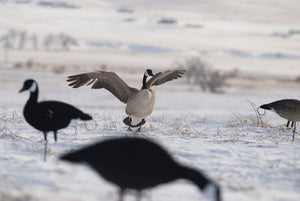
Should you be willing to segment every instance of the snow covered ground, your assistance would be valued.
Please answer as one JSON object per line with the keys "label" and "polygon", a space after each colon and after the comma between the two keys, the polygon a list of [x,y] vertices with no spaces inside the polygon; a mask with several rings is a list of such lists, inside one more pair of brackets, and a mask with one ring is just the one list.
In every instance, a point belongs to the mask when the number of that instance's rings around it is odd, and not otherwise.
{"label": "snow covered ground", "polygon": [[[68,87],[65,81],[66,75],[30,73],[31,77],[36,79],[40,83],[41,99],[53,99],[68,102],[91,114],[96,120],[85,125],[81,122],[75,122],[69,127],[59,132],[58,142],[54,143],[53,136],[49,134],[48,161],[43,163],[43,151],[44,143],[41,132],[35,130],[25,122],[22,116],[22,108],[28,97],[28,93],[18,94],[23,82],[29,75],[23,72],[11,72],[3,71],[1,75],[5,76],[6,82],[1,82],[1,109],[0,158],[1,162],[0,171],[0,200],[68,200],[117,200],[117,192],[115,188],[84,166],[73,166],[58,160],[59,155],[73,149],[79,148],[100,140],[123,136],[135,136],[152,138],[168,149],[178,161],[202,170],[222,186],[224,200],[291,200],[299,199],[300,169],[300,146],[299,135],[296,136],[295,142],[291,142],[291,130],[286,130],[284,126],[286,122],[272,113],[267,113],[263,118],[264,125],[258,124],[256,114],[249,102],[259,105],[269,101],[281,98],[281,96],[267,96],[259,94],[255,95],[251,93],[217,94],[211,94],[181,89],[183,84],[179,81],[157,87],[157,102],[154,113],[147,119],[147,123],[140,134],[128,132],[122,120],[125,116],[124,105],[107,92],[85,88],[76,90]],[[183,181],[179,181],[174,183],[157,187],[145,195],[153,200],[204,200],[199,190],[190,183]],[[170,85],[175,86],[179,90],[167,91]],[[134,200],[134,197],[129,195],[126,200]],[[283,97],[295,90],[289,90]],[[136,87],[140,84],[137,80]]]}
{"label": "snow covered ground", "polygon": [[[280,80],[292,80],[300,75],[300,35],[296,32],[300,30],[300,10],[299,1],[259,0],[173,1],[143,1],[139,3],[131,0],[123,1],[116,0],[110,1],[90,0],[86,1],[4,0],[0,1],[0,35],[3,36],[9,30],[26,30],[29,35],[36,34],[40,39],[37,52],[28,43],[23,50],[12,49],[5,53],[1,42],[0,51],[0,200],[7,201],[25,200],[32,201],[44,200],[49,201],[59,200],[74,201],[118,200],[116,188],[85,166],[68,164],[58,160],[60,155],[70,150],[79,148],[100,140],[123,136],[135,136],[151,138],[164,146],[181,163],[200,169],[221,185],[224,201],[297,201],[300,196],[300,135],[296,134],[296,140],[291,142],[291,131],[285,128],[285,120],[270,112],[259,118],[250,103],[259,105],[280,99],[300,97],[299,84]],[[154,88],[157,92],[157,100],[154,112],[148,119],[140,134],[128,132],[122,121],[125,116],[124,105],[105,90],[92,90],[87,87],[73,89],[67,86],[66,76],[76,73],[104,68],[115,71],[131,85],[139,88],[144,69],[150,67],[156,72],[174,67],[174,61],[180,61],[189,56],[199,56],[216,68],[223,71],[237,69],[241,72],[259,79],[247,80],[242,78],[231,81],[229,86],[225,87],[224,93],[212,94],[187,85],[183,80],[178,80]],[[53,137],[49,134],[48,157],[47,163],[43,163],[43,153],[44,143],[41,132],[34,129],[25,122],[22,115],[22,109],[29,95],[18,92],[26,78],[33,78],[38,81],[40,88],[40,100],[58,100],[70,103],[91,114],[95,121],[85,124],[79,121],[60,131],[58,137],[58,142],[54,143]],[[193,200],[205,200],[194,185],[186,181],[178,181],[173,183],[159,186],[146,192],[144,200],[170,201]],[[42,39],[49,33],[56,35],[63,32],[76,38],[79,44],[68,52],[64,51],[44,50]],[[25,68],[29,60],[43,67],[33,69]],[[175,20],[174,24],[157,23],[163,19]],[[62,66],[66,67],[62,73],[53,73],[54,69]],[[129,194],[125,200],[135,200],[134,194]]]}

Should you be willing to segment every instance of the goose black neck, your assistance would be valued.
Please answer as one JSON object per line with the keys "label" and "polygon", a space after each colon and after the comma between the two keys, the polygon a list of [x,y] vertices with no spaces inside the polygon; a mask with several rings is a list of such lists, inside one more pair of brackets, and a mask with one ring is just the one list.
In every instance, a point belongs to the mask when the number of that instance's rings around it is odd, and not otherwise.
{"label": "goose black neck", "polygon": [[[185,167],[181,167],[181,177],[189,180],[196,184],[201,191],[202,191],[207,194],[206,197],[207,196],[213,196],[213,198],[211,198],[215,201],[221,201],[221,195],[219,186],[212,181],[211,181],[207,178],[200,172],[191,168]],[[208,195],[205,188],[210,186],[208,185],[212,185],[215,190],[214,195],[210,195],[211,192],[208,193]]]}
{"label": "goose black neck", "polygon": [[149,76],[145,75],[144,74],[143,81],[142,90],[147,88],[147,82],[146,84],[147,78]]}
{"label": "goose black neck", "polygon": [[30,92],[30,96],[28,102],[33,103],[37,103],[39,90],[38,91],[38,87],[36,87],[36,90],[32,92]]}
{"label": "goose black neck", "polygon": [[203,190],[206,185],[211,182],[203,175],[203,174],[198,171],[195,170],[191,168],[185,167],[181,167],[181,177],[185,179],[187,179],[191,181],[197,185],[199,189]]}

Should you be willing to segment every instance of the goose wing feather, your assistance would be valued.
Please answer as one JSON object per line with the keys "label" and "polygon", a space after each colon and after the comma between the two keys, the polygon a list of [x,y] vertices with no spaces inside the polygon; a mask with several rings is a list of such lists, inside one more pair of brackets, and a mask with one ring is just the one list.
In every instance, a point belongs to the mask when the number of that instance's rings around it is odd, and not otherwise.
{"label": "goose wing feather", "polygon": [[74,75],[68,77],[67,81],[70,82],[69,86],[76,88],[86,85],[87,86],[92,85],[91,88],[94,89],[99,89],[104,88],[109,91],[115,96],[123,103],[127,103],[128,98],[134,93],[138,91],[138,89],[128,86],[126,82],[125,82],[115,73],[113,72],[100,71],[96,72],[86,73]]}
{"label": "goose wing feather", "polygon": [[151,86],[158,85],[162,84],[166,82],[171,81],[171,80],[180,78],[185,72],[187,70],[167,70],[169,71],[160,72],[154,75],[147,83],[147,88],[150,88]]}

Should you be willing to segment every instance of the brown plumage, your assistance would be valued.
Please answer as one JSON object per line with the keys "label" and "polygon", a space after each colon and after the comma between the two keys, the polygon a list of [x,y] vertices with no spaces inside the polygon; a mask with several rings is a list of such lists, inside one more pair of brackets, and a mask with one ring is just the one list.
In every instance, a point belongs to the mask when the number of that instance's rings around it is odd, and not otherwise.
{"label": "brown plumage", "polygon": [[116,96],[121,102],[126,103],[131,94],[138,92],[140,90],[131,87],[127,85],[127,83],[122,80],[117,74],[113,72],[99,71],[97,72],[86,73],[74,75],[68,77],[67,81],[72,83],[68,84],[74,88],[78,88],[85,85],[88,86],[92,84],[94,84],[90,87],[93,89],[99,89],[104,88],[111,92],[114,96]]}
{"label": "brown plumage", "polygon": [[293,140],[294,142],[294,138],[296,129],[296,122],[299,121],[300,121],[300,101],[295,99],[285,99],[277,101],[267,104],[261,105],[260,108],[273,111],[283,118],[288,120],[286,127],[288,127],[290,122],[292,122],[292,127],[294,127],[293,134]]}
{"label": "brown plumage", "polygon": [[[159,85],[172,80],[180,78],[185,72],[185,70],[170,70],[158,73],[153,76],[152,70],[148,69],[144,72],[143,83],[141,90],[131,87],[119,77],[116,73],[112,72],[101,71],[74,75],[68,77],[67,81],[70,82],[69,86],[76,88],[86,85],[87,86],[92,85],[91,88],[94,89],[99,89],[104,88],[109,91],[123,103],[127,104],[126,108],[126,112],[129,116],[122,121],[130,127],[139,127],[138,131],[145,122],[145,118],[151,114],[153,110],[155,102],[155,92],[151,88],[152,86]],[[152,77],[147,83],[147,78],[152,75]]]}
{"label": "brown plumage", "polygon": [[161,72],[160,72],[154,75],[147,83],[147,89],[148,89],[152,86],[159,85],[172,80],[175,79],[180,78],[183,73],[184,75],[185,70],[167,70],[169,71]]}

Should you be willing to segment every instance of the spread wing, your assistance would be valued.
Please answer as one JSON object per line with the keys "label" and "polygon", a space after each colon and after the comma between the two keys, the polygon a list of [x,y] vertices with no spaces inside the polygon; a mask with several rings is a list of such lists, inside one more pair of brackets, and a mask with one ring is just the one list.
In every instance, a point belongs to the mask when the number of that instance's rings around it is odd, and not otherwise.
{"label": "spread wing", "polygon": [[167,70],[169,71],[160,72],[154,75],[147,83],[147,88],[150,88],[151,86],[158,85],[162,84],[166,82],[171,81],[171,80],[180,78],[185,72],[187,70]]}
{"label": "spread wing", "polygon": [[130,87],[115,73],[113,72],[100,71],[96,72],[86,73],[74,75],[68,77],[67,81],[70,82],[69,86],[76,88],[86,85],[87,86],[93,84],[91,87],[93,89],[99,89],[104,88],[111,92],[112,94],[118,98],[121,102],[126,103],[131,94],[132,94],[138,91],[138,89]]}

